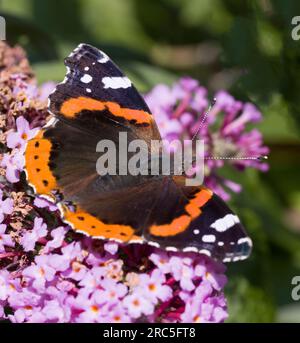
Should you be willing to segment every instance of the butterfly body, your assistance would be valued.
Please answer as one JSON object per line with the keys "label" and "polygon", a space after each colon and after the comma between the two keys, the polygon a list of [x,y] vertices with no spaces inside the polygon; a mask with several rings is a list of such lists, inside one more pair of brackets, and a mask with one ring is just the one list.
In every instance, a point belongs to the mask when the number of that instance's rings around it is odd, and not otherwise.
{"label": "butterfly body", "polygon": [[[96,238],[109,239],[125,243],[144,242],[169,250],[193,251],[208,255],[214,258],[225,262],[241,260],[247,258],[251,251],[251,242],[238,218],[218,196],[203,186],[185,186],[185,176],[172,174],[168,175],[144,173],[133,175],[118,168],[116,173],[100,175],[96,167],[99,160],[99,141],[113,142],[117,147],[116,164],[125,157],[127,162],[134,154],[130,151],[122,152],[123,147],[120,143],[120,133],[124,134],[129,144],[137,139],[143,141],[148,156],[154,153],[150,143],[154,140],[160,141],[161,137],[155,121],[148,107],[131,82],[103,52],[87,44],[80,44],[65,61],[68,72],[63,82],[59,84],[49,98],[49,111],[53,114],[55,119],[49,123],[27,144],[25,155],[27,179],[36,193],[58,203],[63,220],[72,226],[75,230]],[[60,194],[60,201],[54,194]]]}

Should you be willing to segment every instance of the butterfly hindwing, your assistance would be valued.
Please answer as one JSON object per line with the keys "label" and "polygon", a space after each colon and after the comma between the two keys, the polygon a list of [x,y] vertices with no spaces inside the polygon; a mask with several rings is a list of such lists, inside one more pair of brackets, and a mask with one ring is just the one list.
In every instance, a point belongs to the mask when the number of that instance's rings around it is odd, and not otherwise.
{"label": "butterfly hindwing", "polygon": [[224,262],[236,261],[245,259],[250,255],[252,247],[252,243],[241,223],[239,219],[229,208],[222,199],[208,189],[202,186],[198,187],[188,187],[184,185],[183,177],[168,178],[165,192],[161,193],[157,201],[151,212],[148,225],[144,233],[144,238],[149,241],[159,246],[171,251],[186,251],[202,253]]}

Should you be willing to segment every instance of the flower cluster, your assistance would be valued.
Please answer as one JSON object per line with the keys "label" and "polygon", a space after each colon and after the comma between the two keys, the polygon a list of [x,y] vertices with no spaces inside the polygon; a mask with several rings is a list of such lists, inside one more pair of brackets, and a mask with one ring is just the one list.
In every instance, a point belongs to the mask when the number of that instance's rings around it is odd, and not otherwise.
{"label": "flower cluster", "polygon": [[241,185],[224,178],[218,174],[218,169],[223,167],[225,163],[233,166],[239,170],[243,170],[247,167],[253,167],[265,172],[268,168],[267,163],[262,163],[258,157],[267,155],[269,151],[263,144],[262,134],[256,129],[245,131],[247,124],[255,123],[261,120],[261,113],[252,103],[243,103],[237,100],[226,91],[219,91],[214,97],[214,104],[208,112],[209,102],[206,88],[200,86],[198,81],[191,78],[186,77],[181,79],[171,87],[161,84],[154,87],[145,97],[146,101],[154,115],[163,138],[170,142],[177,139],[191,139],[195,136],[205,142],[205,184],[225,200],[230,198],[228,191],[241,192]]}
{"label": "flower cluster", "polygon": [[[0,320],[8,320],[12,322],[169,322],[222,322],[228,317],[223,288],[226,282],[225,267],[205,256],[192,253],[165,252],[152,246],[135,244],[125,245],[91,239],[76,233],[62,221],[56,205],[31,193],[23,172],[25,144],[47,120],[46,99],[54,85],[50,83],[38,88],[23,50],[19,48],[11,48],[0,42],[0,109],[0,146],[1,150],[0,165]],[[190,135],[197,126],[198,115],[204,111],[207,106],[206,91],[193,80],[183,79],[171,89],[158,85],[146,98],[154,112],[163,137]],[[259,118],[259,112],[250,105],[242,105],[225,93],[219,93],[213,112],[225,111],[226,117],[222,130],[211,134],[206,130],[205,135],[212,141],[215,150],[218,141],[229,139],[234,149],[248,153],[263,153],[260,133],[242,133],[246,121],[253,120],[254,112]],[[219,166],[212,163],[209,167],[211,174]],[[208,121],[214,121],[214,115]],[[249,164],[241,164],[244,168]]]}

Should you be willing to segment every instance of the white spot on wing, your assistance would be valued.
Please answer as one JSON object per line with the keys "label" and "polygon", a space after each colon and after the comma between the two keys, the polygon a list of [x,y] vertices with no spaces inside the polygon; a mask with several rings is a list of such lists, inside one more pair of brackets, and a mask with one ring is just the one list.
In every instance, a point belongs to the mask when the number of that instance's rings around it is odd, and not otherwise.
{"label": "white spot on wing", "polygon": [[104,88],[110,88],[114,89],[125,88],[131,87],[131,81],[126,77],[105,77],[101,79],[104,85]]}
{"label": "white spot on wing", "polygon": [[175,252],[179,250],[175,247],[169,246],[165,248],[167,251],[174,251]]}
{"label": "white spot on wing", "polygon": [[149,241],[146,243],[157,248],[159,248],[160,247],[158,243],[157,242]]}
{"label": "white spot on wing", "polygon": [[211,252],[209,250],[205,249],[202,249],[198,251],[200,252],[198,253],[203,254],[209,256],[211,256]]}
{"label": "white spot on wing", "polygon": [[90,88],[86,88],[86,92],[91,93],[91,89]]}
{"label": "white spot on wing", "polygon": [[86,83],[88,83],[92,81],[92,76],[88,74],[84,74],[81,78],[81,80],[80,78],[81,82]]}
{"label": "white spot on wing", "polygon": [[207,243],[211,243],[215,242],[216,238],[216,236],[212,234],[210,235],[203,235],[202,240],[203,242]]}
{"label": "white spot on wing", "polygon": [[197,235],[201,232],[197,229],[196,229],[192,232],[196,235]]}
{"label": "white spot on wing", "polygon": [[90,70],[89,69],[89,67],[87,66],[83,69],[86,71]]}
{"label": "white spot on wing", "polygon": [[195,247],[187,247],[183,249],[183,252],[198,252],[198,249]]}
{"label": "white spot on wing", "polygon": [[103,56],[99,59],[97,61],[100,63],[105,63],[109,61],[109,58],[105,53],[101,51],[101,52]]}
{"label": "white spot on wing", "polygon": [[231,258],[229,257],[225,257],[223,260],[223,262],[230,262],[231,260]]}
{"label": "white spot on wing", "polygon": [[235,224],[240,222],[238,217],[235,215],[231,214],[227,214],[222,218],[218,219],[213,223],[209,226],[211,227],[215,229],[215,230],[219,232],[223,232],[235,225]]}

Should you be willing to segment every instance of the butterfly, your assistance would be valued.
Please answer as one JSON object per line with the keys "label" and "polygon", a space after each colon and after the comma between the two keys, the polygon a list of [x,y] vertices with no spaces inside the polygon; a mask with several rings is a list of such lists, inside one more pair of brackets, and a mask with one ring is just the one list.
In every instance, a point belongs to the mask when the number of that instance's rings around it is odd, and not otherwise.
{"label": "butterfly", "polygon": [[48,110],[55,116],[27,144],[25,152],[25,169],[28,182],[37,194],[57,203],[63,220],[78,232],[97,238],[125,243],[146,243],[170,251],[198,252],[224,262],[236,261],[246,259],[251,253],[252,243],[238,217],[234,214],[220,197],[204,186],[186,186],[184,175],[107,175],[101,176],[97,173],[95,165],[99,155],[96,150],[97,143],[101,140],[110,140],[118,146],[119,132],[127,132],[128,142],[141,138],[149,147],[152,139],[161,140],[160,133],[153,116],[145,102],[131,82],[118,68],[105,53],[87,44],[80,44],[65,60],[67,71],[65,78],[55,89],[49,97]]}

